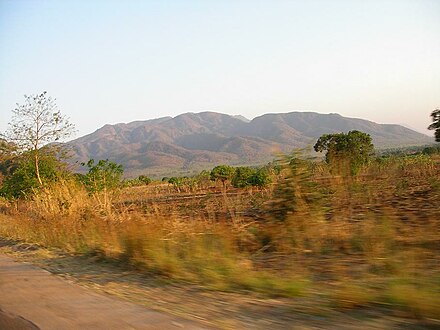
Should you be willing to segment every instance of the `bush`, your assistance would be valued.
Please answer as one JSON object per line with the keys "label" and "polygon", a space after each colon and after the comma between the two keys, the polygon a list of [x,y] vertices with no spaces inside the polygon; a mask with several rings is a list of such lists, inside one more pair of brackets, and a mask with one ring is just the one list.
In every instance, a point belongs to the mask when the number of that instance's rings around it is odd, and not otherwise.
{"label": "bush", "polygon": [[252,185],[254,177],[256,173],[256,170],[249,167],[238,167],[235,169],[235,173],[232,179],[232,185],[237,188],[242,188],[247,187]]}
{"label": "bush", "polygon": [[252,186],[264,187],[272,182],[270,174],[267,168],[261,168],[256,170],[256,169],[249,167],[237,167],[234,175],[232,179],[232,185],[237,188],[242,188]]}
{"label": "bush", "polygon": [[142,175],[141,174],[138,178],[127,180],[124,181],[124,186],[131,187],[136,186],[149,185],[152,181],[149,177]]}
{"label": "bush", "polygon": [[235,171],[233,167],[226,165],[221,165],[214,167],[210,174],[210,179],[213,181],[221,181],[224,188],[226,185],[226,181],[230,180],[233,176]]}
{"label": "bush", "polygon": [[370,135],[359,131],[354,130],[347,133],[325,134],[320,137],[314,146],[314,150],[317,152],[321,152],[326,151],[326,161],[330,164],[333,171],[337,174],[346,174],[357,175],[361,167],[369,162],[374,149]]}
{"label": "bush", "polygon": [[89,192],[97,192],[105,190],[111,190],[120,186],[123,172],[123,166],[107,160],[100,160],[95,166],[95,162],[92,158],[86,164],[82,163],[89,168],[88,173],[82,177],[82,181]]}
{"label": "bush", "polygon": [[272,179],[270,174],[267,168],[259,168],[254,174],[251,178],[251,185],[253,186],[264,187],[268,185],[272,182]]}
{"label": "bush", "polygon": [[[35,163],[32,158],[25,157],[21,161],[16,169],[8,176],[4,179],[3,184],[0,190],[0,195],[9,198],[24,198],[28,197],[32,190],[39,188],[40,185],[36,176]],[[58,180],[65,173],[64,168],[64,164],[51,155],[46,155],[44,156],[40,156],[39,166],[40,176],[45,183],[49,184]]]}

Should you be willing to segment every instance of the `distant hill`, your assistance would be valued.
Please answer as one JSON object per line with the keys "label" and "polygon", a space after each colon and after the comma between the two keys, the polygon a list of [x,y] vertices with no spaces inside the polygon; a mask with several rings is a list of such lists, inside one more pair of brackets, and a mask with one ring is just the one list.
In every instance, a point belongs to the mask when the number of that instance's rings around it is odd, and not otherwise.
{"label": "distant hill", "polygon": [[399,125],[379,124],[366,120],[344,117],[338,114],[320,114],[312,112],[295,112],[275,114],[267,114],[257,117],[250,121],[241,116],[233,116],[212,112],[203,112],[199,113],[187,113],[174,117],[166,117],[150,120],[104,126],[93,133],[67,143],[73,148],[73,160],[81,162],[91,159],[109,159],[123,165],[128,176],[141,174],[162,175],[169,173],[211,168],[219,164],[260,164],[274,158],[277,153],[290,152],[295,148],[302,148],[313,145],[320,135],[327,133],[347,132],[351,130],[358,130],[370,134],[376,148],[388,148],[433,143],[433,138]]}

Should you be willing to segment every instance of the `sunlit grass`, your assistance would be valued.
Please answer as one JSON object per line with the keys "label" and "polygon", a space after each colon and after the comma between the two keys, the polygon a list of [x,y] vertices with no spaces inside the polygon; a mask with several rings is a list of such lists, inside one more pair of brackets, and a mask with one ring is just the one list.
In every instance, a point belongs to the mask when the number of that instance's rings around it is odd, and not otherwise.
{"label": "sunlit grass", "polygon": [[[420,157],[416,158],[392,158],[368,165],[355,179],[331,175],[324,165],[317,166],[304,163],[300,176],[279,181],[278,186],[288,185],[273,199],[270,190],[242,190],[229,194],[217,194],[205,189],[197,198],[186,192],[179,193],[166,185],[126,188],[121,194],[89,195],[82,186],[68,180],[36,194],[33,201],[13,203],[4,200],[0,201],[0,235],[80,254],[95,254],[134,268],[141,272],[176,282],[197,284],[211,290],[252,292],[269,297],[326,297],[328,304],[336,309],[343,310],[381,306],[406,312],[413,318],[437,318],[440,313],[440,272],[438,261],[440,237],[438,200],[440,192],[437,186],[440,171],[438,158]],[[295,207],[280,218],[274,216],[273,209],[294,203]]]}

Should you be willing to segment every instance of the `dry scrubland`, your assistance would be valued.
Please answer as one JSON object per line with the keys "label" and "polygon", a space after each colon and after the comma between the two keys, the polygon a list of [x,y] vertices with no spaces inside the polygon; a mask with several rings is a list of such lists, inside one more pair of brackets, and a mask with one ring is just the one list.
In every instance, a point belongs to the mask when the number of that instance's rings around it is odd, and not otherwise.
{"label": "dry scrubland", "polygon": [[13,203],[1,202],[0,235],[80,254],[92,255],[144,273],[178,283],[197,284],[211,290],[247,292],[265,297],[284,297],[294,300],[300,296],[313,302],[312,306],[324,305],[336,310],[377,309],[411,318],[430,320],[440,318],[440,207],[440,157],[418,155],[386,158],[374,161],[356,176],[333,175],[326,164],[298,160],[286,163],[272,186],[266,189],[222,189],[221,184],[214,188],[210,182],[176,190],[170,185],[155,183],[142,187],[131,187],[118,191],[89,195],[82,186],[72,181],[66,181],[37,193],[32,201]]}

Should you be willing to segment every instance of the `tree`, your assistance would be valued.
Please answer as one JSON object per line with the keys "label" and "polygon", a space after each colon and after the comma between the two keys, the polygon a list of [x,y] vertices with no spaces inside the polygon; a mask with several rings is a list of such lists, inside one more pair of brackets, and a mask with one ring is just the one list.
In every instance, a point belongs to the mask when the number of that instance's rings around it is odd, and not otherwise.
{"label": "tree", "polygon": [[178,177],[171,177],[170,179],[169,177],[168,183],[171,184],[176,187],[180,186],[182,183],[182,179]]}
{"label": "tree", "polygon": [[[6,175],[0,190],[0,195],[10,198],[27,198],[31,194],[33,190],[39,187],[39,183],[35,174],[35,163],[32,158],[26,156],[22,156],[20,160],[15,162],[14,166],[10,172]],[[39,169],[41,178],[46,182],[55,182],[67,174],[66,165],[58,160],[54,153],[44,152],[39,159]]]}
{"label": "tree", "polygon": [[354,130],[347,133],[325,134],[320,137],[314,146],[314,150],[318,152],[326,151],[326,161],[331,165],[333,169],[340,173],[343,172],[350,171],[352,175],[356,175],[362,165],[366,164],[369,160],[374,150],[370,135],[356,130]]}
{"label": "tree", "polygon": [[223,185],[224,189],[226,185],[226,181],[230,180],[234,174],[235,170],[233,167],[226,165],[221,165],[214,167],[210,174],[210,177],[212,181],[221,181]]}
{"label": "tree", "polygon": [[431,114],[432,119],[433,123],[427,128],[430,130],[435,130],[435,140],[436,142],[440,142],[440,109],[435,109]]}
{"label": "tree", "polygon": [[152,181],[148,176],[144,175],[138,175],[140,176],[136,179],[140,182],[145,185],[149,185]]}
{"label": "tree", "polygon": [[58,109],[54,99],[47,95],[47,91],[40,94],[25,96],[25,102],[21,105],[17,103],[17,107],[13,111],[13,116],[6,134],[8,140],[15,143],[21,151],[29,151],[34,163],[34,174],[39,185],[43,185],[40,168],[40,161],[42,150],[42,146],[58,141],[71,135],[74,131],[74,125],[70,123],[68,119],[62,115]]}
{"label": "tree", "polygon": [[263,167],[263,168],[258,169],[251,178],[251,182],[252,186],[265,187],[269,185],[272,181],[269,171],[267,168]]}
{"label": "tree", "polygon": [[4,177],[11,175],[14,170],[18,168],[18,158],[16,154],[16,146],[13,144],[5,140],[0,138],[0,186]]}
{"label": "tree", "polygon": [[93,193],[105,190],[111,190],[116,188],[120,186],[123,173],[123,169],[122,165],[109,161],[108,159],[104,160],[100,160],[95,164],[95,160],[91,159],[85,164],[81,164],[88,167],[89,169],[88,173],[82,177],[82,180],[88,190]]}
{"label": "tree", "polygon": [[250,167],[237,167],[231,182],[235,188],[243,188],[247,187],[252,186],[264,187],[271,183],[271,178],[268,169],[264,167],[257,169]]}
{"label": "tree", "polygon": [[256,170],[252,168],[248,167],[236,167],[234,175],[232,179],[232,185],[236,188],[242,188],[247,187],[252,185],[252,180],[256,172]]}
{"label": "tree", "polygon": [[169,184],[173,185],[173,186],[179,193],[181,192],[181,188],[184,182],[184,178],[180,177],[170,177],[168,181]]}

